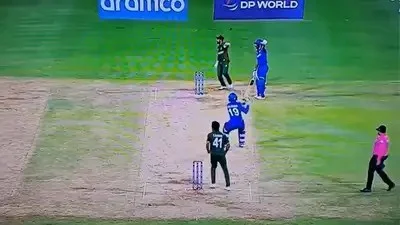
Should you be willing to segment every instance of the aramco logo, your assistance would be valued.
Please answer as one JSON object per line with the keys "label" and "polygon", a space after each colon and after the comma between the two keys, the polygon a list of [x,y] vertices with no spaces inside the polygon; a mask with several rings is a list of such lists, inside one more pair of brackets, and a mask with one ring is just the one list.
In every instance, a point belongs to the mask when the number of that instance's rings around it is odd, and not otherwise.
{"label": "aramco logo", "polygon": [[228,8],[228,10],[232,11],[236,10],[239,6],[238,2],[237,1],[239,0],[224,0],[224,2],[223,6],[227,8]]}

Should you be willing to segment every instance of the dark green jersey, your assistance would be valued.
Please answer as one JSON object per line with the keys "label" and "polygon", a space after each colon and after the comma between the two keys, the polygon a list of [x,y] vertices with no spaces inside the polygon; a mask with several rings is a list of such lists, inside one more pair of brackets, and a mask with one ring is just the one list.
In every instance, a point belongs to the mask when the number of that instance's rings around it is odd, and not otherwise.
{"label": "dark green jersey", "polygon": [[210,146],[211,154],[220,155],[225,155],[225,148],[229,141],[228,137],[221,132],[219,131],[213,131],[207,135],[207,142],[211,143],[210,144]]}
{"label": "dark green jersey", "polygon": [[218,45],[217,46],[217,58],[218,62],[230,63],[228,62],[230,62],[229,57],[228,50],[229,46],[224,42]]}

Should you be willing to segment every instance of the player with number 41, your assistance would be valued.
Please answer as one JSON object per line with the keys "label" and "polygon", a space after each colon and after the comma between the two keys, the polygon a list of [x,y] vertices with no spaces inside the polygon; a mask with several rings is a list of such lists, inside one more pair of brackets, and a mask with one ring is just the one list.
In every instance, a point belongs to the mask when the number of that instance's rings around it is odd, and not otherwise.
{"label": "player with number 41", "polygon": [[242,102],[238,101],[238,96],[234,93],[233,92],[229,94],[228,99],[227,109],[229,116],[229,121],[228,121],[224,124],[223,133],[228,136],[230,132],[237,129],[238,131],[239,147],[242,147],[241,148],[245,146],[245,122],[242,116],[242,113],[246,114],[249,112],[250,106],[246,103],[248,102]]}

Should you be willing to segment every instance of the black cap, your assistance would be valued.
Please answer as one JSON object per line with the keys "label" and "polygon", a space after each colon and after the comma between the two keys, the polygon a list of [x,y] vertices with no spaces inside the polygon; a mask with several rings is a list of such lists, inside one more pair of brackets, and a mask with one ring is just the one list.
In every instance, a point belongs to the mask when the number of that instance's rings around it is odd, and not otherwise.
{"label": "black cap", "polygon": [[221,35],[219,35],[215,38],[219,40],[224,40],[224,37]]}
{"label": "black cap", "polygon": [[218,129],[219,131],[220,126],[219,122],[215,121],[213,121],[211,127],[212,125],[212,129],[217,131]]}
{"label": "black cap", "polygon": [[381,133],[386,133],[386,129],[387,129],[385,125],[381,125],[377,128],[376,129],[377,131]]}

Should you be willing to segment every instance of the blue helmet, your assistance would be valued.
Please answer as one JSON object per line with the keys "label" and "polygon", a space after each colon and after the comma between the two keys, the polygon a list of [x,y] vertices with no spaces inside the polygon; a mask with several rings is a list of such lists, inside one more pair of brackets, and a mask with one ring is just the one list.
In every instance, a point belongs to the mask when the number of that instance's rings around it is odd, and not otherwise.
{"label": "blue helmet", "polygon": [[259,38],[260,39],[256,39],[254,42],[254,45],[257,50],[264,48],[265,48],[265,47],[267,44],[268,43],[267,40]]}
{"label": "blue helmet", "polygon": [[233,92],[229,94],[228,99],[229,102],[236,102],[238,98],[238,96]]}

